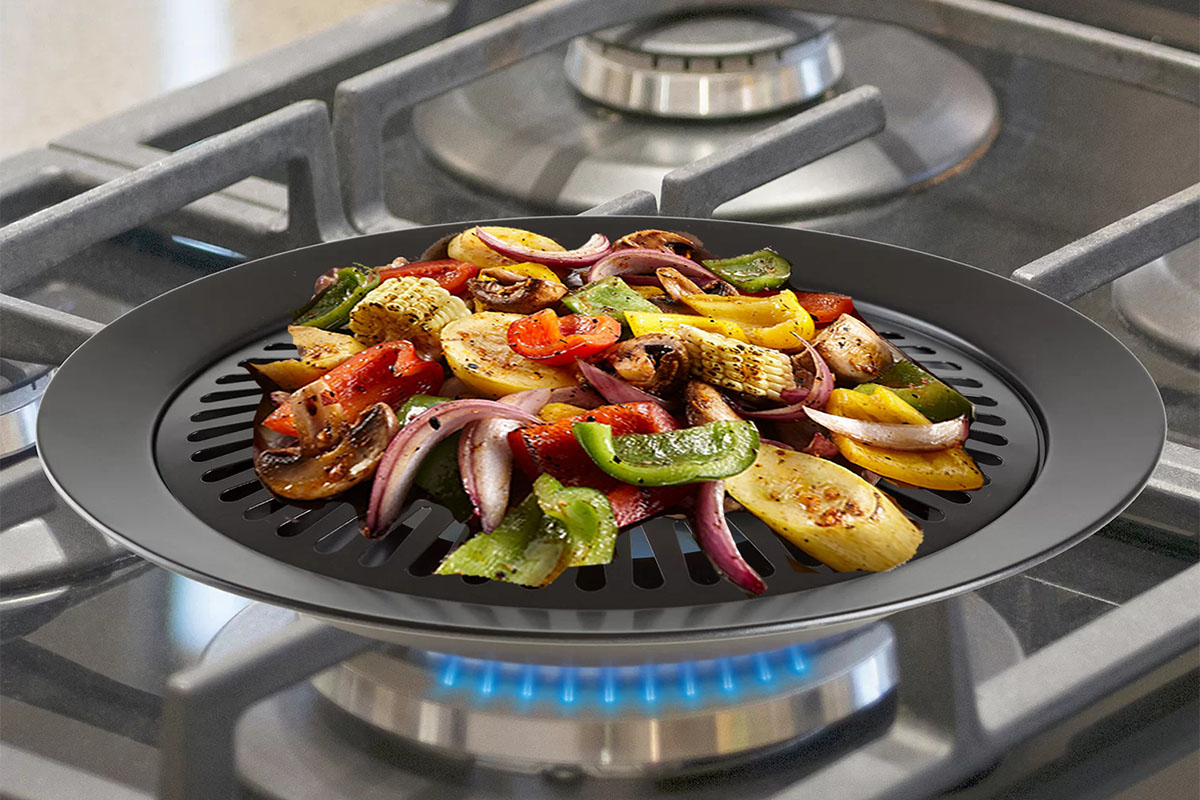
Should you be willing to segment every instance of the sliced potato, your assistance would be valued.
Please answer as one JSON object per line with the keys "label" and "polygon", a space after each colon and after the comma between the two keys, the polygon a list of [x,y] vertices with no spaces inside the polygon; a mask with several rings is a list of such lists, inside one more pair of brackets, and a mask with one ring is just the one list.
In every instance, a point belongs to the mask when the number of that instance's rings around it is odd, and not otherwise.
{"label": "sliced potato", "polygon": [[472,392],[493,398],[528,389],[553,388],[576,385],[571,372],[565,368],[547,366],[526,358],[513,351],[507,341],[508,326],[522,315],[494,312],[481,312],[449,323],[441,330],[441,343],[447,363],[453,372]]}
{"label": "sliced potato", "polygon": [[309,326],[293,326],[288,326],[288,331],[299,352],[299,361],[325,372],[340,364],[356,354],[366,349],[366,345],[359,342],[352,336],[337,333]]}
{"label": "sliced potato", "polygon": [[261,387],[269,391],[276,389],[293,391],[302,387],[321,377],[327,371],[294,359],[290,359],[261,364],[244,363],[243,364]]}
{"label": "sliced potato", "polygon": [[883,571],[896,567],[912,558],[923,538],[920,530],[889,497],[850,471],[828,460],[762,443],[755,463],[742,473],[725,479],[725,490],[744,507],[793,544],[838,571]]}
{"label": "sliced potato", "polygon": [[[860,443],[845,436],[834,434],[830,438],[848,461],[894,481],[934,490],[974,490],[984,486],[984,476],[962,446],[937,451],[917,452],[898,451]],[[930,424],[928,419],[887,387],[879,387],[871,394],[844,389],[835,389],[825,407],[829,413],[856,419],[887,423]]]}
{"label": "sliced potato", "polygon": [[[472,227],[455,236],[447,245],[447,253],[450,258],[468,262],[483,268],[508,266],[518,262],[501,255],[483,243],[475,233]],[[560,252],[565,249],[555,241],[532,232],[513,228],[494,226],[488,226],[484,229],[503,241],[536,249]]]}

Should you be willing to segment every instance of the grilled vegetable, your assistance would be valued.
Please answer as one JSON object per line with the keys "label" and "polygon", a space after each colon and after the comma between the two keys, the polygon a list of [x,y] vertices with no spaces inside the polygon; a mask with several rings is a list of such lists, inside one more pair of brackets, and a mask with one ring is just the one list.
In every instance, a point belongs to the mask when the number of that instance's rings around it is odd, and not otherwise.
{"label": "grilled vegetable", "polygon": [[379,269],[380,280],[385,281],[394,278],[407,277],[430,278],[452,294],[461,296],[466,290],[467,282],[479,273],[479,267],[470,263],[453,259],[441,259],[439,260],[411,263],[395,264]]}
{"label": "grilled vegetable", "polygon": [[785,284],[790,276],[791,263],[769,247],[755,252],[727,259],[703,260],[702,264],[722,278],[744,292],[756,292],[777,288]]}
{"label": "grilled vegetable", "polygon": [[491,533],[477,534],[450,553],[436,569],[435,574],[442,575],[458,574],[482,577],[533,587],[545,586],[554,580],[569,563],[569,535],[564,525],[543,513],[535,495],[530,494],[523,502],[511,510]]}
{"label": "grilled vegetable", "polygon": [[614,439],[611,426],[598,422],[574,422],[573,430],[575,437],[592,461],[608,474],[626,483],[650,486],[678,485],[718,479],[739,473],[753,463],[759,443],[758,432],[752,423],[737,421],[716,421],[700,426],[653,434],[627,434]]}
{"label": "grilled vegetable", "polygon": [[744,343],[684,324],[679,331],[687,348],[693,375],[715,385],[747,394],[777,400],[781,400],[781,393],[796,386],[790,360],[781,352]]}
{"label": "grilled vegetable", "polygon": [[653,334],[669,334],[678,336],[681,326],[687,325],[742,341],[746,341],[745,331],[736,323],[699,316],[654,312],[628,311],[625,316],[633,335],[638,337]]}
{"label": "grilled vegetable", "polygon": [[407,276],[386,281],[366,295],[351,311],[349,327],[359,341],[370,344],[391,340],[409,340],[428,349],[439,347],[441,329],[451,321],[465,317],[470,313],[462,300],[452,295],[432,279]]}
{"label": "grilled vegetable", "polygon": [[763,443],[753,465],[742,473],[725,479],[725,490],[748,510],[793,544],[838,571],[866,570],[879,571],[891,569],[912,558],[922,540],[921,530],[908,519],[890,498],[855,474],[829,460]]}
{"label": "grilled vegetable", "polygon": [[853,302],[851,297],[834,293],[810,292],[796,291],[794,293],[799,303],[813,318],[819,324],[826,324],[833,321],[843,314],[853,314]]}
{"label": "grilled vegetable", "polygon": [[677,337],[664,334],[649,334],[621,342],[605,355],[605,359],[617,376],[635,388],[667,398],[683,386],[690,374],[690,364],[685,346]]}
{"label": "grilled vegetable", "polygon": [[245,367],[261,387],[269,391],[276,389],[294,391],[320,378],[326,371],[293,359],[289,359],[261,364],[256,364],[249,362],[243,362],[239,365]]}
{"label": "grilled vegetable", "polygon": [[[458,448],[458,467],[464,488],[477,513],[482,530],[489,532],[499,524],[508,508],[512,474],[512,452],[507,441],[507,434],[521,425],[519,420],[495,418],[472,423],[465,427]],[[537,412],[547,401],[551,393],[550,389],[537,389],[515,393],[502,398],[500,402],[531,413]]]}
{"label": "grilled vegetable", "polygon": [[551,366],[563,366],[599,353],[614,344],[620,336],[620,323],[612,317],[573,314],[560,318],[549,308],[511,322],[507,334],[507,340],[510,347],[520,355]]}
{"label": "grilled vegetable", "polygon": [[[968,490],[982,487],[985,477],[961,446],[933,452],[907,452],[863,444],[841,435],[833,434],[831,438],[843,456],[850,462],[890,479],[929,489],[942,490]],[[851,390],[839,389],[833,392],[826,406],[827,412],[850,418],[877,422],[928,425],[929,421],[915,409],[886,387],[878,387],[870,395]]]}
{"label": "grilled vegetable", "polygon": [[610,425],[616,435],[635,433],[653,433],[677,428],[678,424],[670,414],[654,403],[629,403],[618,405],[602,406],[577,417],[563,419],[551,424],[528,426],[509,433],[508,439],[517,467],[531,478],[543,473],[552,475],[567,486],[587,486],[601,490],[608,496],[618,523],[622,528],[684,501],[688,491],[681,487],[665,487],[645,488],[625,484],[607,474],[592,462],[574,436],[572,429],[574,422],[595,421]]}
{"label": "grilled vegetable", "polygon": [[346,324],[351,311],[359,301],[377,286],[380,280],[378,272],[357,266],[339,270],[333,283],[320,291],[305,305],[294,313],[294,324],[329,329],[339,328]]}
{"label": "grilled vegetable", "polygon": [[296,500],[316,500],[334,496],[371,477],[397,429],[395,416],[389,406],[380,402],[369,409],[327,449],[311,454],[304,443],[298,446],[262,451],[255,460],[255,474],[269,490],[279,496]]}
{"label": "grilled vegetable", "polygon": [[541,475],[534,481],[533,490],[543,513],[565,526],[569,535],[569,566],[578,566],[611,563],[618,529],[609,500],[599,490],[583,487],[566,488],[550,475]]}
{"label": "grilled vegetable", "polygon": [[500,268],[487,269],[489,279],[479,278],[469,282],[469,291],[482,310],[487,310],[523,314],[532,314],[555,305],[567,294],[567,288],[559,281],[528,277]]}
{"label": "grilled vegetable", "polygon": [[747,563],[738,549],[728,526],[724,508],[725,490],[722,481],[709,481],[697,487],[695,509],[693,515],[693,528],[695,537],[701,549],[717,571],[736,585],[753,594],[761,594],[767,587],[760,575]]}
{"label": "grilled vegetable", "polygon": [[442,345],[447,363],[453,372],[472,392],[494,398],[527,389],[573,387],[577,384],[568,370],[545,365],[522,356],[512,350],[507,341],[508,328],[520,316],[493,312],[476,313],[448,324],[442,331]]}
{"label": "grilled vegetable", "polygon": [[609,503],[600,492],[585,488],[566,488],[549,475],[542,475],[534,483],[534,491],[519,505],[510,511],[492,533],[481,533],[470,539],[446,557],[435,574],[460,574],[477,576],[530,586],[545,586],[568,566],[610,563],[618,530]]}
{"label": "grilled vegetable", "polygon": [[[509,258],[499,253],[480,240],[476,232],[476,228],[472,227],[452,238],[447,245],[447,254],[449,258],[472,263],[481,268],[500,267],[530,260],[526,258]],[[524,230],[506,227],[488,226],[483,229],[502,241],[541,251],[560,252],[564,251],[561,245],[546,237]]]}
{"label": "grilled vegetable", "polygon": [[873,382],[855,387],[856,391],[869,394],[875,391],[876,386],[885,386],[931,421],[940,422],[960,416],[974,417],[974,406],[965,397],[912,361],[904,360],[895,363]]}
{"label": "grilled vegetable", "polygon": [[609,253],[611,249],[608,239],[601,234],[593,234],[586,243],[577,249],[566,251],[559,246],[549,249],[529,245],[519,241],[515,241],[492,233],[492,229],[476,227],[473,232],[481,242],[502,255],[518,261],[528,261],[563,269],[587,266],[599,260]]}
{"label": "grilled vegetable", "polygon": [[298,351],[299,360],[305,364],[323,372],[333,368],[367,348],[353,337],[308,326],[292,325],[287,328]]}
{"label": "grilled vegetable", "polygon": [[876,422],[835,415],[809,408],[804,411],[812,420],[830,431],[858,442],[888,449],[912,452],[929,452],[943,450],[960,445],[966,440],[969,432],[969,425],[965,416],[937,423],[917,424]]}
{"label": "grilled vegetable", "polygon": [[646,249],[672,253],[688,259],[694,258],[704,250],[700,240],[691,234],[654,229],[645,229],[628,234],[613,244],[613,250],[636,249]]}
{"label": "grilled vegetable", "polygon": [[617,277],[611,277],[588,284],[565,297],[562,302],[569,309],[577,314],[597,315],[602,314],[615,318],[624,325],[628,325],[624,314],[630,311],[657,313],[657,308]]}
{"label": "grilled vegetable", "polygon": [[[469,519],[474,511],[474,507],[464,489],[458,461],[458,446],[462,433],[458,432],[433,446],[423,457],[414,479],[415,485],[426,492],[434,501],[446,506],[458,521]],[[421,394],[410,398],[397,410],[397,419],[401,430],[422,413],[444,403],[451,402],[451,398]]]}
{"label": "grilled vegetable", "polygon": [[883,338],[861,320],[844,313],[815,337],[813,345],[837,377],[855,383],[863,383],[880,375],[892,365],[893,357],[891,349]]}
{"label": "grilled vegetable", "polygon": [[743,328],[748,341],[759,346],[783,350],[795,350],[803,347],[803,342],[812,339],[815,333],[815,327],[811,315],[803,308],[789,289],[770,297],[750,297],[746,296],[726,297],[703,294],[682,296],[681,301],[700,314],[710,318],[738,323]]}
{"label": "grilled vegetable", "polygon": [[587,409],[567,403],[552,402],[545,405],[539,410],[538,415],[541,419],[548,423],[552,423],[565,418],[583,415],[587,414]]}
{"label": "grilled vegetable", "polygon": [[[418,358],[412,343],[405,341],[389,341],[367,349],[326,373],[323,378],[340,404],[347,419],[353,423],[366,409],[381,402],[393,407],[415,394],[435,392],[442,385],[443,371],[439,364]],[[281,434],[295,436],[297,432],[290,408],[285,403],[263,420],[263,425]]]}

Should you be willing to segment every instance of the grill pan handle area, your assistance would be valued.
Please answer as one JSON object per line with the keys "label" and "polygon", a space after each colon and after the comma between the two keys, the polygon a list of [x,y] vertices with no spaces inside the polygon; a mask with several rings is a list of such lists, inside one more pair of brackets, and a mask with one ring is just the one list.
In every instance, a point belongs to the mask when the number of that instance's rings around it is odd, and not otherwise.
{"label": "grill pan handle area", "polygon": [[[5,293],[91,246],[138,227],[244,179],[284,163],[288,170],[288,229],[291,246],[345,238],[354,234],[342,208],[327,109],[319,100],[302,101],[199,143],[0,229],[0,259],[4,264],[0,287]],[[40,363],[60,363],[96,330],[96,323],[71,314],[49,311],[1,294],[0,354],[7,358]]]}

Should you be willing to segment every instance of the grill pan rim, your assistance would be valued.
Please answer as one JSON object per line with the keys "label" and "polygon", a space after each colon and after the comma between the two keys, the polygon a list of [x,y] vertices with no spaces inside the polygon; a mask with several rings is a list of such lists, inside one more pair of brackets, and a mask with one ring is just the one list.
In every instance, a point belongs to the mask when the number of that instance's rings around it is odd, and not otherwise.
{"label": "grill pan rim", "polygon": [[[168,401],[203,364],[190,364],[158,379],[171,387],[159,395],[151,418],[138,421],[143,457],[153,474],[155,494],[166,494],[156,513],[174,514],[177,521],[208,532],[223,553],[201,552],[201,558],[179,557],[189,543],[152,529],[131,537],[116,528],[137,527],[138,522],[94,484],[75,482],[88,455],[63,427],[72,411],[75,383],[89,384],[107,349],[121,353],[120,343],[178,299],[239,281],[237,277],[313,260],[319,265],[359,259],[329,257],[342,249],[409,252],[464,226],[456,223],[372,235],[294,250],[243,264],[173,290],[127,314],[88,342],[65,363],[48,390],[37,425],[43,460],[53,486],[92,524],[154,562],[204,582],[254,598],[352,622],[397,629],[409,628],[486,638],[547,638],[593,642],[710,639],[804,630],[874,618],[953,595],[1017,573],[1070,547],[1117,516],[1148,480],[1165,438],[1165,413],[1152,379],[1119,340],[1076,311],[991,273],[933,255],[846,236],[753,223],[656,217],[522,217],[481,222],[548,229],[551,235],[568,239],[585,230],[675,227],[695,230],[706,240],[727,234],[767,242],[790,253],[823,248],[880,260],[915,261],[928,273],[942,272],[965,285],[1024,298],[1024,305],[1055,315],[1078,336],[1121,363],[1125,401],[1140,409],[1125,432],[1126,444],[1114,443],[1108,452],[1120,453],[1126,470],[1122,476],[1104,475],[1119,485],[1073,531],[1049,537],[1042,547],[992,569],[938,582],[921,582],[921,590],[896,590],[969,555],[982,534],[1005,523],[1050,474],[1062,469],[1053,429],[1038,401],[1000,355],[984,349],[925,309],[912,311],[871,296],[871,291],[840,282],[838,276],[820,272],[801,283],[846,291],[919,321],[945,339],[977,353],[1027,401],[1046,438],[1044,463],[1025,495],[996,520],[957,543],[894,571],[803,592],[800,602],[787,595],[710,604],[714,612],[737,606],[736,617],[673,628],[637,620],[637,612],[616,612],[625,622],[605,618],[599,628],[580,624],[584,616],[613,616],[613,612],[562,610],[544,613],[537,625],[524,618],[498,628],[466,620],[474,603],[411,597],[331,579],[272,559],[213,532],[164,489],[153,456],[153,433]],[[262,567],[270,574],[266,580],[226,578],[231,570],[214,568],[213,558],[224,554]],[[225,352],[270,328],[255,324],[252,333],[231,335],[207,352]],[[305,282],[323,270],[306,266],[290,273]],[[483,605],[487,608],[516,617],[520,609]],[[785,598],[791,600],[791,614],[775,613]],[[387,244],[412,238],[420,244]],[[806,613],[804,608],[816,605],[826,610]],[[86,499],[72,497],[67,484]],[[790,244],[776,246],[773,241],[786,238]],[[400,608],[420,603],[425,609]]]}

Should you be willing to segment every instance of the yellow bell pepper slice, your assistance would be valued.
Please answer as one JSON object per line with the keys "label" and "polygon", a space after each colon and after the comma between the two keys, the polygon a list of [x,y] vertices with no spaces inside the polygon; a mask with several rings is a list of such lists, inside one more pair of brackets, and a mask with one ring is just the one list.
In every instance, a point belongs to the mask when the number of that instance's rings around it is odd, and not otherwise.
{"label": "yellow bell pepper slice", "polygon": [[745,342],[747,337],[743,327],[734,322],[693,315],[627,311],[624,316],[635,337],[655,333],[663,333],[678,335],[679,326],[689,325],[705,331],[721,334]]}
{"label": "yellow bell pepper slice", "polygon": [[544,405],[538,413],[538,416],[544,421],[548,423],[552,423],[562,419],[582,415],[587,413],[587,409],[567,403],[562,403],[555,402]]}
{"label": "yellow bell pepper slice", "polygon": [[749,342],[764,347],[783,350],[797,350],[803,347],[801,340],[807,341],[815,336],[815,324],[810,313],[803,308],[792,291],[786,290],[773,296],[765,297],[736,296],[730,297],[700,294],[684,296],[682,301],[698,313],[714,319],[732,322],[744,327]]}
{"label": "yellow bell pepper slice", "polygon": [[[929,489],[940,490],[972,490],[984,486],[984,476],[962,446],[931,452],[912,452],[893,450],[860,443],[841,435],[833,434],[830,438],[848,461],[890,479]],[[846,389],[834,389],[824,410],[830,413],[856,419],[889,423],[930,424],[928,419],[887,387],[879,387],[870,395]]]}
{"label": "yellow bell pepper slice", "polygon": [[630,287],[634,292],[647,299],[659,296],[665,296],[666,293],[659,287],[647,285],[646,286],[632,285]]}

